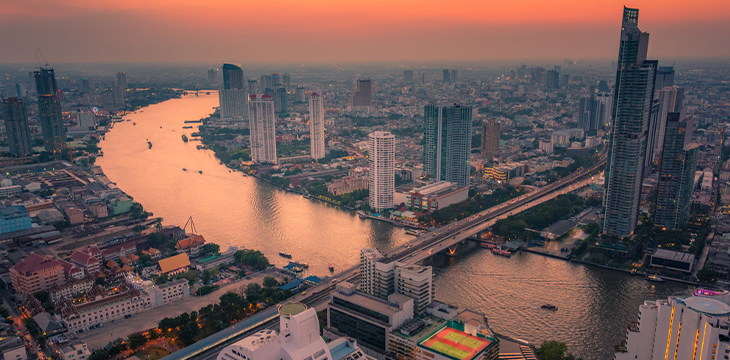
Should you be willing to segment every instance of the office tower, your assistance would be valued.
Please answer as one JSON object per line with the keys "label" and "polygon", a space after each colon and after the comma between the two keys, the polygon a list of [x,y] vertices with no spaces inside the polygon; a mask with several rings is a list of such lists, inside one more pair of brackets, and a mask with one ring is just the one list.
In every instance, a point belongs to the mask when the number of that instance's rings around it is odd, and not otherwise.
{"label": "office tower", "polygon": [[627,336],[625,345],[615,353],[615,360],[656,360],[660,359],[693,360],[705,360],[724,359],[724,354],[730,351],[730,323],[727,316],[730,311],[727,295],[709,295],[711,296],[671,297],[664,300],[646,301],[639,308],[639,320],[629,324],[628,329],[621,329]]}
{"label": "office tower", "polygon": [[601,130],[610,123],[610,112],[612,104],[611,95],[607,93],[592,93],[591,95],[582,97],[580,100],[579,114],[579,127],[588,132],[588,131]]}
{"label": "office tower", "polygon": [[242,70],[239,66],[227,63],[223,65],[222,71],[223,73],[224,90],[244,89],[244,75]]}
{"label": "office tower", "polygon": [[43,95],[58,95],[58,90],[54,72],[53,68],[42,68],[34,73],[36,87],[36,91],[38,96]]}
{"label": "office tower", "polygon": [[316,160],[325,157],[324,114],[323,99],[321,95],[313,92],[310,97],[309,101],[310,123],[311,157]]}
{"label": "office tower", "polygon": [[248,94],[250,95],[259,93],[259,90],[258,81],[254,79],[250,79],[252,80],[248,80]]}
{"label": "office tower", "polygon": [[656,162],[660,159],[664,140],[668,114],[674,112],[676,107],[677,88],[673,87],[666,87],[655,92],[657,96],[653,105],[650,120],[646,154],[645,166],[648,167],[652,162]]}
{"label": "office tower", "polygon": [[54,95],[40,95],[38,100],[39,116],[41,124],[41,128],[46,151],[55,155],[61,154],[66,148],[66,130],[63,123],[60,100]]}
{"label": "office tower", "polygon": [[632,235],[638,220],[640,194],[643,180],[645,159],[647,146],[647,136],[651,107],[653,100],[654,86],[657,62],[646,60],[649,34],[641,32],[638,27],[638,9],[624,8],[618,64],[616,76],[614,103],[614,117],[605,174],[604,217],[603,234],[624,237]]}
{"label": "office tower", "polygon": [[207,77],[210,82],[214,82],[217,81],[217,76],[218,70],[216,69],[210,69],[208,70],[207,71]]}
{"label": "office tower", "polygon": [[457,80],[457,70],[451,70],[450,75],[450,81],[452,82],[456,82]]}
{"label": "office tower", "polygon": [[413,81],[413,71],[411,70],[404,70],[403,74],[404,78],[404,82],[409,83]]}
{"label": "office tower", "polygon": [[389,132],[377,131],[370,134],[368,139],[369,151],[368,157],[369,163],[369,205],[374,211],[379,212],[385,209],[391,209],[394,205],[394,182],[395,136]]}
{"label": "office tower", "polygon": [[661,66],[657,68],[657,73],[655,83],[655,90],[657,91],[666,87],[670,87],[674,85],[674,81],[673,83],[675,72],[672,66]]}
{"label": "office tower", "polygon": [[371,88],[371,79],[357,79],[357,90],[353,94],[352,106],[355,108],[362,107],[367,107],[371,106],[372,99]]}
{"label": "office tower", "polygon": [[469,186],[470,165],[469,160],[471,145],[472,107],[456,104],[448,106],[429,104],[424,107],[424,153],[423,157],[424,165],[424,173],[430,175],[437,181],[446,181],[459,184],[461,186]]}
{"label": "office tower", "polygon": [[274,104],[271,95],[250,95],[248,104],[249,116],[250,138],[252,160],[261,163],[277,163],[276,146],[276,121],[274,113]]}
{"label": "office tower", "polygon": [[693,128],[693,119],[684,113],[671,112],[667,115],[665,136],[662,153],[661,166],[659,173],[658,193],[654,218],[654,226],[670,229],[682,229],[688,220],[694,183],[695,165],[695,154],[698,147],[698,143],[691,143]]}
{"label": "office tower", "polygon": [[247,103],[247,94],[246,90],[240,89],[233,89],[227,90],[223,89],[219,91],[220,119],[227,119],[237,121],[245,120],[248,112],[246,107]]}
{"label": "office tower", "polygon": [[495,158],[499,156],[500,137],[501,133],[500,124],[494,119],[489,119],[488,121],[482,122],[482,130],[481,153],[484,158],[488,161],[494,161]]}
{"label": "office tower", "polygon": [[273,88],[281,86],[281,83],[280,78],[278,73],[273,73],[270,75],[271,87]]}
{"label": "office tower", "polygon": [[676,92],[675,105],[674,112],[681,112],[684,106],[684,98],[685,90],[683,87],[679,87],[675,86]]}
{"label": "office tower", "polygon": [[288,95],[286,89],[283,87],[279,87],[274,94],[275,111],[279,113],[288,113]]}
{"label": "office tower", "polygon": [[112,88],[112,90],[114,98],[114,107],[117,108],[124,108],[125,106],[124,93],[124,89],[122,86],[118,85]]}
{"label": "office tower", "polygon": [[128,83],[127,82],[127,77],[125,72],[123,70],[122,72],[118,72],[116,75],[117,79],[117,84],[119,87],[120,85],[122,89],[126,90],[127,88]]}
{"label": "office tower", "polygon": [[81,87],[82,92],[87,93],[87,94],[91,92],[91,89],[89,81],[87,78],[83,78],[82,81],[82,89]]}
{"label": "office tower", "polygon": [[263,93],[266,88],[273,88],[273,84],[271,80],[271,76],[267,74],[265,74],[260,76],[259,81],[259,87],[262,93]]}
{"label": "office tower", "polygon": [[443,80],[441,80],[445,83],[451,82],[450,73],[451,72],[447,69],[444,69],[443,72]]}
{"label": "office tower", "polygon": [[607,82],[605,80],[601,80],[600,82],[599,80],[598,91],[599,92],[606,93],[610,93],[610,89]]}
{"label": "office tower", "polygon": [[289,87],[291,84],[291,78],[289,73],[284,73],[281,77],[281,84],[286,87]]}
{"label": "office tower", "polygon": [[553,71],[554,71],[558,73],[562,72],[561,71],[561,66],[559,65],[555,65]]}
{"label": "office tower", "polygon": [[296,102],[302,103],[306,101],[306,88],[302,86],[297,86],[295,93]]}
{"label": "office tower", "polygon": [[29,155],[33,152],[31,143],[30,130],[28,123],[26,107],[24,101],[20,98],[17,97],[13,98],[7,98],[3,100],[3,110],[2,114],[4,119],[5,129],[10,153],[17,157],[24,157]]}
{"label": "office tower", "polygon": [[569,86],[570,82],[570,75],[566,74],[561,77],[560,87],[562,88],[566,88]]}
{"label": "office tower", "polygon": [[559,88],[559,72],[558,72],[554,70],[548,70],[546,74],[546,87],[551,89],[555,89]]}

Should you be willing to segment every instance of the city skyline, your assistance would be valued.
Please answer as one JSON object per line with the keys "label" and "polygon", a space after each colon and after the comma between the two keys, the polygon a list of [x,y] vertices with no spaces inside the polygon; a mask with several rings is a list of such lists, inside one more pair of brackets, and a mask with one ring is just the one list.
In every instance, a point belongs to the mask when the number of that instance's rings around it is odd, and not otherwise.
{"label": "city skyline", "polygon": [[[417,5],[409,0],[388,5],[388,12],[381,11],[385,4],[381,1],[314,6],[288,2],[277,8],[282,23],[274,30],[267,29],[257,15],[269,10],[262,3],[228,4],[221,2],[183,2],[173,11],[164,3],[144,3],[135,1],[120,3],[69,0],[40,7],[30,2],[0,5],[0,36],[5,48],[0,57],[0,63],[31,63],[36,59],[32,52],[40,48],[48,60],[57,63],[82,62],[167,62],[171,61],[216,62],[220,59],[241,59],[248,62],[288,62],[366,61],[423,61],[505,59],[523,58],[527,53],[534,59],[577,58],[614,58],[617,31],[612,23],[622,5],[641,8],[646,15],[643,24],[652,30],[654,42],[650,50],[658,59],[717,58],[730,56],[730,30],[725,25],[730,18],[730,4],[720,1],[699,1],[688,7],[681,1],[662,2],[638,1],[630,3],[611,1],[599,4],[574,4],[564,0],[542,3],[527,0],[516,4],[499,4],[492,2],[461,1],[445,10],[433,1]],[[121,31],[104,26],[108,17],[137,25]],[[17,26],[32,22],[36,24],[31,32],[16,32]],[[433,52],[424,43],[438,45],[443,51]],[[246,22],[235,21],[242,14],[250,14]],[[246,31],[251,36],[239,37],[240,31]],[[272,51],[274,45],[285,52]]]}

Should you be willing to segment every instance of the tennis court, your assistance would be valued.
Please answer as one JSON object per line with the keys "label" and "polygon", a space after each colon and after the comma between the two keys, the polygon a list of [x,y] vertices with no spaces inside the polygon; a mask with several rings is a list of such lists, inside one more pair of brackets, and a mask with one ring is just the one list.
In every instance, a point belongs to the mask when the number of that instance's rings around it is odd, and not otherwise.
{"label": "tennis court", "polygon": [[466,360],[470,359],[480,352],[490,344],[489,340],[475,337],[458,330],[449,327],[445,327],[420,343],[421,345],[436,352],[461,360]]}

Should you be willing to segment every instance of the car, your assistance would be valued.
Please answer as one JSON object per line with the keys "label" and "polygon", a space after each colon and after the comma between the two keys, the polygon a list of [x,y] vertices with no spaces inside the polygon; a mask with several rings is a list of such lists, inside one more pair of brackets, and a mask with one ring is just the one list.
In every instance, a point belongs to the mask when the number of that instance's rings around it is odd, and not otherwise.
{"label": "car", "polygon": [[355,270],[354,269],[353,274],[357,274],[357,270]]}
{"label": "car", "polygon": [[332,283],[336,283],[337,279],[332,279]]}
{"label": "car", "polygon": [[301,295],[307,295],[307,292],[305,291],[301,293],[303,294]]}
{"label": "car", "polygon": [[442,244],[440,242],[438,246],[442,246]]}

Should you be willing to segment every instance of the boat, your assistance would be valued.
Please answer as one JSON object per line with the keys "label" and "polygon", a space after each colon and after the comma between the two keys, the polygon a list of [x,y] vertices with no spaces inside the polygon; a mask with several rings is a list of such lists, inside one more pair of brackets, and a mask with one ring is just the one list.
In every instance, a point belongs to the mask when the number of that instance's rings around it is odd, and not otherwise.
{"label": "boat", "polygon": [[291,254],[284,252],[279,252],[279,255],[285,258],[291,258],[292,256]]}
{"label": "boat", "polygon": [[199,172],[201,175],[203,173],[201,169]]}
{"label": "boat", "polygon": [[493,249],[497,246],[494,244],[490,243],[482,242],[481,245],[484,248]]}
{"label": "boat", "polygon": [[148,149],[151,149],[152,148],[152,144],[149,140],[148,142]]}
{"label": "boat", "polygon": [[125,121],[129,122],[132,120],[128,119]]}
{"label": "boat", "polygon": [[334,267],[331,263],[329,264],[328,265],[329,271],[334,272]]}
{"label": "boat", "polygon": [[364,212],[358,211],[358,216],[361,218],[366,218],[368,217]]}
{"label": "boat", "polygon": [[185,120],[184,123],[202,123],[202,120]]}
{"label": "boat", "polygon": [[645,276],[646,281],[662,283],[666,281],[663,278],[656,275]]}
{"label": "boat", "polygon": [[136,126],[136,122],[133,122],[133,126]]}
{"label": "boat", "polygon": [[304,268],[309,268],[308,263],[304,262],[295,262],[293,263],[299,267]]}
{"label": "boat", "polygon": [[191,129],[194,127],[192,126],[184,126],[181,128],[186,129]]}
{"label": "boat", "polygon": [[490,250],[493,254],[502,256],[507,257],[511,257],[511,253],[508,251],[503,250],[498,248],[494,248]]}
{"label": "boat", "polygon": [[414,236],[418,236],[421,235],[418,231],[411,229],[406,229],[405,232],[406,234]]}
{"label": "boat", "polygon": [[558,307],[550,304],[545,304],[540,307],[543,309],[551,310],[553,311],[557,311],[558,309]]}
{"label": "boat", "polygon": [[104,156],[104,152],[102,151],[100,151],[97,155],[98,157],[102,157]]}
{"label": "boat", "polygon": [[182,169],[183,171],[187,171],[187,169],[185,168]]}
{"label": "boat", "polygon": [[182,140],[187,143],[188,142],[188,138],[184,133],[182,136]]}
{"label": "boat", "polygon": [[162,129],[162,126],[159,127]]}

